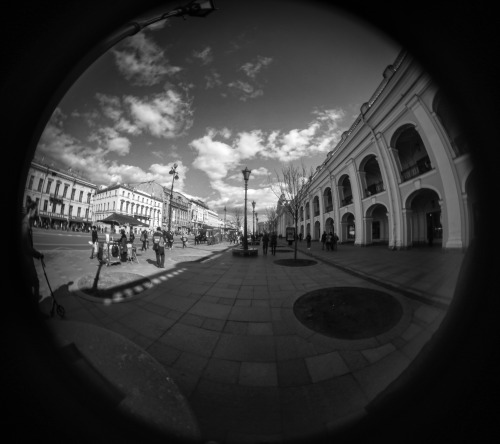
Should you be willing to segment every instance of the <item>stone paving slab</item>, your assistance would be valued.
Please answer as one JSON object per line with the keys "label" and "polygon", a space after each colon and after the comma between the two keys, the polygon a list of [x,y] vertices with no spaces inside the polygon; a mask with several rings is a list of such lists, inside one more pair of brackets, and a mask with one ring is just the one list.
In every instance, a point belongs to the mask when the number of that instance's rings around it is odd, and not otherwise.
{"label": "stone paving slab", "polygon": [[[203,246],[197,250],[209,254],[216,253],[211,261],[179,263],[171,260],[162,271],[152,265],[153,255],[146,251],[138,264],[126,264],[118,266],[158,281],[154,286],[126,302],[108,305],[86,300],[71,290],[71,284],[81,275],[97,271],[97,264],[78,252],[60,252],[46,256],[47,271],[52,285],[65,308],[67,318],[106,328],[135,342],[164,366],[189,402],[198,420],[204,439],[228,442],[276,441],[319,433],[326,437],[336,424],[362,415],[366,405],[404,370],[440,325],[446,310],[431,304],[437,295],[429,295],[429,303],[397,293],[396,285],[417,284],[409,255],[400,256],[398,252],[382,252],[376,249],[342,246],[334,253],[338,259],[344,258],[349,267],[361,264],[367,273],[376,269],[373,262],[379,262],[379,278],[392,279],[390,288],[379,286],[376,280],[365,281],[355,274],[319,261],[317,265],[298,269],[274,264],[276,257],[260,255],[256,258],[235,258],[221,247],[215,252]],[[293,302],[307,291],[334,286],[362,286],[398,295],[404,306],[404,319],[390,331],[377,337],[351,341],[328,338],[305,328],[293,315]],[[430,260],[429,281],[459,263],[461,258],[453,255],[452,266],[444,260],[448,255]],[[417,253],[415,262],[425,264],[425,256]],[[54,326],[63,321],[53,319]],[[46,308],[50,299],[41,304]],[[308,257],[299,251],[299,257]]]}

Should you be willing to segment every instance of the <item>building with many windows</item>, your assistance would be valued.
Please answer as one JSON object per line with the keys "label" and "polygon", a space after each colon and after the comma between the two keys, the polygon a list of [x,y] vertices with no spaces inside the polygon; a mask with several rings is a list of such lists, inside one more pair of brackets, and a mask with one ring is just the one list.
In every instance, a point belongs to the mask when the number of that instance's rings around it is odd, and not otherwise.
{"label": "building with many windows", "polygon": [[173,191],[171,200],[170,197],[170,193],[165,187],[164,191],[166,195],[166,207],[167,209],[164,216],[164,226],[169,226],[169,220],[170,222],[170,229],[174,232],[179,232],[188,233],[191,227],[190,212],[190,200],[180,193],[176,191]]}
{"label": "building with many windows", "polygon": [[107,217],[113,213],[117,213],[131,216],[144,223],[151,229],[155,229],[161,225],[163,212],[163,200],[145,191],[139,190],[126,184],[115,184],[108,187],[102,186],[95,194],[94,203],[94,223]]}
{"label": "building with many windows", "polygon": [[[403,51],[383,73],[383,80],[368,102],[362,105],[360,114],[348,130],[343,133],[340,141],[328,154],[324,162],[319,165],[299,194],[301,204],[297,230],[305,236],[309,232],[314,240],[318,240],[324,231],[334,231],[342,242],[352,242],[360,247],[382,242],[394,249],[408,248],[421,244],[441,245],[445,249],[464,249],[470,244],[477,222],[477,210],[474,188],[474,172],[467,144],[452,115],[452,111],[436,85],[409,54]],[[277,210],[279,215],[278,234],[285,234],[285,228],[294,224],[285,210],[286,202],[279,202]]]}
{"label": "building with many windows", "polygon": [[207,205],[203,202],[195,199],[190,199],[190,216],[191,228],[194,233],[198,234],[200,230],[204,228],[207,222],[207,212],[209,209]]}
{"label": "building with many windows", "polygon": [[70,170],[62,170],[46,163],[42,160],[35,157],[31,163],[24,195],[25,202],[28,196],[37,203],[39,218],[34,224],[42,227],[69,230],[88,231],[92,223],[93,214],[92,209],[92,202],[97,186],[78,174]]}

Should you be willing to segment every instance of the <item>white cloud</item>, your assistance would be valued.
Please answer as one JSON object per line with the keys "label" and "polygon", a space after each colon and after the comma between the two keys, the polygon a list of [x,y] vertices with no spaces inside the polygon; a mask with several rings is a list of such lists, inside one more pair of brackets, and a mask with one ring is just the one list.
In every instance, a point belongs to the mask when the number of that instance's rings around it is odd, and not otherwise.
{"label": "white cloud", "polygon": [[211,48],[208,45],[206,48],[200,51],[193,51],[193,57],[200,60],[203,65],[206,65],[212,62],[214,58],[213,55]]}
{"label": "white cloud", "polygon": [[122,44],[123,49],[112,49],[119,72],[134,85],[143,86],[149,86],[157,84],[165,77],[169,76],[181,71],[180,67],[170,65],[163,52],[160,47],[143,33],[138,33],[124,40]]}
{"label": "white cloud", "polygon": [[248,62],[241,66],[240,70],[244,71],[247,76],[254,79],[257,75],[262,69],[270,64],[274,60],[269,57],[258,56],[256,61],[252,63],[253,62]]}
{"label": "white cloud", "polygon": [[193,112],[191,108],[191,100],[182,96],[179,92],[171,89],[150,98],[142,99],[132,96],[125,96],[124,103],[127,107],[134,125],[141,130],[149,132],[152,136],[164,138],[174,138],[184,134],[186,130],[190,128],[193,122],[192,118]]}
{"label": "white cloud", "polygon": [[241,100],[244,101],[258,97],[263,95],[263,90],[260,88],[250,84],[250,83],[239,80],[228,83],[228,87],[231,92]]}

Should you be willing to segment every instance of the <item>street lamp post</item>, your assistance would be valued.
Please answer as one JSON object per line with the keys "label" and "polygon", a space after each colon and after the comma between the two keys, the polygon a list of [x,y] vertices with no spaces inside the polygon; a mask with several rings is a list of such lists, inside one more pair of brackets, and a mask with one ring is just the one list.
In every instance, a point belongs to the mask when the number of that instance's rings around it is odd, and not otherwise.
{"label": "street lamp post", "polygon": [[251,170],[249,170],[246,166],[245,170],[242,170],[243,176],[245,183],[245,193],[244,214],[244,233],[243,246],[244,250],[248,250],[247,229],[247,198],[248,180],[250,176]]}
{"label": "street lamp post", "polygon": [[253,225],[252,229],[253,227],[252,233],[254,237],[255,235],[255,208],[256,202],[254,201],[252,202],[253,212],[253,217],[252,219]]}
{"label": "street lamp post", "polygon": [[258,219],[258,214],[256,211],[255,215],[256,225],[257,235],[259,235]]}
{"label": "street lamp post", "polygon": [[226,234],[226,205],[224,208],[224,237]]}
{"label": "street lamp post", "polygon": [[179,178],[179,177],[176,171],[178,165],[175,163],[169,172],[173,177],[170,193],[169,211],[168,228],[169,233],[171,231],[171,227],[172,207],[172,203],[173,193],[174,181]]}

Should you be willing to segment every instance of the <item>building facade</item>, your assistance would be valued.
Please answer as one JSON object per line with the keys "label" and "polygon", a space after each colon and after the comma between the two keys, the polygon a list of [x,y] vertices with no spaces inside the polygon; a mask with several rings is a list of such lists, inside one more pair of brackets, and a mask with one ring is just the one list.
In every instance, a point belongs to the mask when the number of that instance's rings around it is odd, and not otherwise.
{"label": "building facade", "polygon": [[191,228],[194,234],[199,234],[199,231],[205,227],[207,223],[207,216],[208,206],[203,202],[199,200],[191,199],[190,202],[190,210],[191,224]]}
{"label": "building facade", "polygon": [[75,231],[88,231],[92,224],[93,213],[92,208],[93,197],[98,187],[86,179],[70,170],[64,171],[48,164],[39,159],[34,158],[30,165],[24,196],[25,203],[28,196],[37,203],[39,219],[33,222],[35,226]]}
{"label": "building facade", "polygon": [[[466,249],[474,237],[477,215],[474,172],[467,144],[452,115],[452,111],[436,85],[411,56],[403,51],[383,73],[383,80],[368,102],[362,105],[360,115],[342,136],[340,141],[329,153],[300,192],[299,233],[309,234],[317,241],[325,230],[337,233],[341,242],[352,242],[356,245],[365,246],[377,243],[387,244],[391,249],[403,249],[422,244],[440,245],[445,249]],[[278,203],[279,233],[284,235],[284,227],[294,225]]]}
{"label": "building facade", "polygon": [[161,225],[163,214],[163,200],[147,192],[137,189],[125,184],[115,184],[108,187],[101,187],[95,194],[93,205],[94,206],[93,219],[94,223],[107,217],[113,213],[124,214],[135,218],[146,225],[153,230]]}
{"label": "building facade", "polygon": [[173,191],[171,200],[170,197],[170,192],[165,189],[168,197],[166,198],[167,208],[164,218],[165,221],[164,226],[168,227],[170,221],[170,227],[171,231],[176,232],[189,233],[191,228],[190,213],[190,200],[180,193],[175,191]]}

